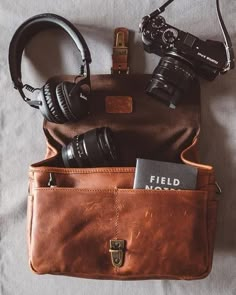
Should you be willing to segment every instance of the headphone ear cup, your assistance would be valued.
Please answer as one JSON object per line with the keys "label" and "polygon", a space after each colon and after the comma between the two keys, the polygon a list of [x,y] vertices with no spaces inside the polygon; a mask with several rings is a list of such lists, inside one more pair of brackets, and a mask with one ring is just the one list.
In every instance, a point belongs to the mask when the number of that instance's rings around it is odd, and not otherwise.
{"label": "headphone ear cup", "polygon": [[39,99],[42,103],[40,107],[41,112],[45,118],[49,121],[56,123],[63,123],[67,121],[65,117],[61,111],[55,94],[55,85],[51,83],[46,83],[42,88],[39,95]]}
{"label": "headphone ear cup", "polygon": [[64,92],[64,83],[66,82],[63,82],[58,85],[57,84],[56,90],[56,94],[58,102],[58,103],[62,112],[69,122],[70,121],[76,120],[75,119],[69,107],[67,102],[68,98],[68,94]]}
{"label": "headphone ear cup", "polygon": [[[58,102],[61,110],[64,115],[68,120],[69,121],[77,121],[81,119],[83,117],[88,114],[88,100],[87,95],[85,95],[80,87],[74,83],[68,82],[61,82],[56,88],[56,93]],[[76,91],[72,91],[76,88]]]}

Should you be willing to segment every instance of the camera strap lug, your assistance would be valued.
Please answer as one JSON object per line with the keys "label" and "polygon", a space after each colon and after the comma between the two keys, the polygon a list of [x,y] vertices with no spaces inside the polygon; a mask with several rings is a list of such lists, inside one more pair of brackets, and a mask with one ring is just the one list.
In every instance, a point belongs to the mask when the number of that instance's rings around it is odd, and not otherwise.
{"label": "camera strap lug", "polygon": [[114,34],[114,41],[112,59],[112,64],[111,73],[114,74],[129,74],[128,57],[128,46],[129,32],[127,28],[120,27],[115,29]]}

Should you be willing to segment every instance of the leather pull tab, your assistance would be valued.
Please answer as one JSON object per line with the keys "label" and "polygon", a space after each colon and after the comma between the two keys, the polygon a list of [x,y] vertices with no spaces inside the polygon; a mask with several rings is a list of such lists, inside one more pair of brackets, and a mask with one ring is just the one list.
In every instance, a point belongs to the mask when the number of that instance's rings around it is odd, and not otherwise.
{"label": "leather pull tab", "polygon": [[112,64],[111,73],[114,74],[128,74],[129,72],[128,59],[128,46],[129,32],[127,28],[122,28],[121,26],[120,28],[116,28],[114,32],[114,41],[112,59]]}

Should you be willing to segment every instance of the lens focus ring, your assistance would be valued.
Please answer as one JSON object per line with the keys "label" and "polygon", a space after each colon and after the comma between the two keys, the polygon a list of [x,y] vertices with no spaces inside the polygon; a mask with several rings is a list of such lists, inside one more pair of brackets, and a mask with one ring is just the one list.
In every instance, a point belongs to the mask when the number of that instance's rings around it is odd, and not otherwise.
{"label": "lens focus ring", "polygon": [[93,129],[83,134],[75,136],[70,143],[62,148],[62,159],[65,167],[97,167],[112,166],[116,163],[117,159],[116,149],[113,140],[112,132],[110,128],[106,127],[101,128]]}

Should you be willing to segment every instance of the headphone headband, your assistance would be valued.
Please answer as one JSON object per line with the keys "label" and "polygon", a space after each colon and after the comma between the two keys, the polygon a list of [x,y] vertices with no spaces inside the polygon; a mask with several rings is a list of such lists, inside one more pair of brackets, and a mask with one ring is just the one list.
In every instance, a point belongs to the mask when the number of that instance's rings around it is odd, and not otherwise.
{"label": "headphone headband", "polygon": [[64,18],[54,14],[46,13],[37,15],[25,21],[16,31],[10,43],[9,52],[9,64],[11,77],[15,88],[19,90],[22,96],[22,91],[23,85],[21,79],[22,79],[21,70],[21,65],[22,55],[27,43],[31,40],[32,37],[41,31],[46,29],[57,28],[63,29],[72,39],[80,52],[85,66],[85,73],[89,76],[89,63],[91,63],[91,57],[89,49],[83,37],[74,25]]}

